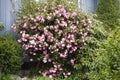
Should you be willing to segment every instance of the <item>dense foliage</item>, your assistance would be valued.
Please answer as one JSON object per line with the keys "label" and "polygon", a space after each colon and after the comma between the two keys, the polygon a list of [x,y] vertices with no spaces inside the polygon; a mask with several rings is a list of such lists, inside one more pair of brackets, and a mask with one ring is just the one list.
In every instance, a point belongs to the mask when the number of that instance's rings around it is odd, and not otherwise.
{"label": "dense foliage", "polygon": [[52,2],[51,5],[49,2],[44,4],[43,8],[39,14],[40,15],[35,15],[28,14],[30,15],[24,15],[21,19],[17,21],[17,24],[13,26],[16,32],[20,35],[20,39],[18,41],[23,45],[24,51],[25,49],[24,55],[29,58],[29,61],[40,61],[40,66],[41,64],[43,69],[41,71],[43,75],[51,77],[57,77],[59,74],[64,76],[65,77],[69,76],[71,74],[71,70],[74,70],[74,66],[76,59],[76,57],[80,54],[76,52],[79,50],[81,50],[82,51],[87,43],[87,38],[89,31],[90,26],[91,28],[91,20],[86,17],[81,15],[77,9],[74,9],[70,7],[73,4],[70,2],[63,2],[68,4],[66,5],[68,6],[61,5],[63,4],[57,3],[60,5],[56,5],[57,1],[56,2]]}
{"label": "dense foliage", "polygon": [[116,19],[120,18],[120,9],[119,4],[120,6],[120,1],[118,0],[100,0],[97,10],[97,12],[96,12],[98,16],[98,19],[102,21],[103,23],[104,21],[104,25],[105,25],[109,28],[110,28],[114,29],[117,24],[118,26],[118,20]]}
{"label": "dense foliage", "polygon": [[3,24],[0,22],[0,31],[4,28]]}
{"label": "dense foliage", "polygon": [[110,72],[111,72],[110,75],[113,80],[119,80],[120,78],[120,74],[119,76],[120,72],[120,28],[119,27],[117,28],[113,31],[111,32],[107,40],[106,48],[107,54],[108,54],[110,59],[109,58],[109,62]]}
{"label": "dense foliage", "polygon": [[22,51],[20,44],[18,44],[18,42],[10,35],[1,35],[0,38],[0,68],[2,68],[2,72],[7,73],[13,73],[18,71],[16,70],[19,70],[21,66],[22,62],[22,59],[20,55],[21,49]]}
{"label": "dense foliage", "polygon": [[[100,17],[101,14],[102,16],[102,12],[97,13],[99,19],[104,22],[103,23],[98,20],[94,19],[92,15],[86,15],[85,13],[81,12],[77,8],[74,3],[70,2],[68,1],[70,0],[48,0],[48,2],[37,2],[34,0],[23,0],[23,6],[17,14],[18,18],[16,21],[16,23],[13,27],[19,36],[20,36],[19,43],[21,43],[25,51],[24,52],[24,56],[26,56],[31,62],[38,61],[41,63],[38,67],[40,71],[39,72],[44,75],[46,76],[53,77],[57,77],[56,80],[110,80],[119,80],[120,76],[119,77],[120,71],[120,61],[119,56],[120,44],[119,46],[120,41],[119,37],[120,29],[118,28],[113,31],[111,31],[111,33],[106,32],[104,28],[106,24],[111,27],[112,27],[118,24],[116,15],[117,16],[118,12],[114,12],[113,9],[109,9],[105,9],[106,5],[102,8],[104,8],[103,14],[105,14],[104,16]],[[107,4],[106,2],[101,0],[100,4],[105,5],[101,2],[103,2]],[[108,12],[112,12],[110,15],[106,13]],[[71,76],[67,78],[63,78],[66,77],[70,75],[71,73]],[[109,0],[108,2],[112,2],[113,1]],[[98,10],[98,12],[100,8],[99,6]],[[115,8],[114,8],[115,11],[117,9]],[[116,21],[114,24],[114,20]]]}

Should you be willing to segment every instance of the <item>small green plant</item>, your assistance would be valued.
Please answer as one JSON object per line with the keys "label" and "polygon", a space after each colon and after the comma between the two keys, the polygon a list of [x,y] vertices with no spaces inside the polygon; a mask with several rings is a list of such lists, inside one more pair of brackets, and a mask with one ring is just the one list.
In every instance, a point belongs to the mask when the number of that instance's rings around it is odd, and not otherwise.
{"label": "small green plant", "polygon": [[4,28],[3,24],[0,22],[0,31]]}
{"label": "small green plant", "polygon": [[10,35],[1,35],[0,38],[0,68],[2,68],[2,72],[7,73],[13,73],[17,72],[20,68],[22,63],[22,57],[20,55],[22,49],[21,48],[20,44],[18,44],[14,37],[13,37]]}
{"label": "small green plant", "polygon": [[0,80],[21,80],[20,76],[10,74],[0,73]]}

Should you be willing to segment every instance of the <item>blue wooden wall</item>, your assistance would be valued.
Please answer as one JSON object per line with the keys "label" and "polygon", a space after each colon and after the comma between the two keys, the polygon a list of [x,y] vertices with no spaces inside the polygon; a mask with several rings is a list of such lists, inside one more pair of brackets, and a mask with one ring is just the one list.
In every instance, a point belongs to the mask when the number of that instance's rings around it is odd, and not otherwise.
{"label": "blue wooden wall", "polygon": [[12,10],[12,5],[10,4],[10,0],[0,0],[0,22],[2,22],[3,23],[5,27],[5,31],[6,31],[10,30],[10,26],[13,22],[13,19],[11,14]]}
{"label": "blue wooden wall", "polygon": [[78,0],[78,3],[79,9],[80,7],[83,12],[91,13],[95,13],[98,5],[99,0]]}
{"label": "blue wooden wall", "polygon": [[[2,22],[4,24],[5,28],[4,33],[6,31],[10,31],[11,29],[12,24],[14,23],[14,19],[15,19],[13,16],[13,12],[12,14],[13,10],[12,5],[13,2],[14,6],[14,10],[18,10],[18,8],[19,8],[21,4],[21,0],[4,0],[0,0],[0,22]],[[77,4],[81,9],[83,12],[91,13],[95,13],[95,11],[97,7],[98,1],[100,0],[78,0],[78,4]],[[41,1],[45,1],[43,0],[38,0]],[[12,4],[11,2],[12,1]]]}
{"label": "blue wooden wall", "polygon": [[[14,22],[15,17],[13,15],[14,11],[17,11],[20,4],[21,3],[20,0],[0,0],[0,22],[2,22],[5,27],[4,31],[1,32],[3,33],[7,31],[11,31],[13,29],[11,27]],[[14,10],[13,8],[12,1],[14,5],[15,3],[14,7],[15,6]]]}

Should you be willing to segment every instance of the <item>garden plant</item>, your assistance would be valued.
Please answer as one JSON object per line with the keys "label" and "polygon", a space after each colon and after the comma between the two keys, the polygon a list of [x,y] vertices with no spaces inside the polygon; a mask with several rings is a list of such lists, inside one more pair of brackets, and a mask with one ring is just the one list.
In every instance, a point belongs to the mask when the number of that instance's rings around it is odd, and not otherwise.
{"label": "garden plant", "polygon": [[[116,29],[110,33],[109,33],[104,29],[106,25],[110,26],[110,27],[114,25],[114,26],[118,24],[108,24],[112,22],[107,23],[107,19],[111,20],[116,19],[112,17],[114,19],[105,18],[105,20],[101,18],[99,14],[97,18],[99,17],[101,21],[97,20],[96,16],[87,14],[82,12],[81,11],[76,5],[76,3],[72,2],[70,1],[72,0],[49,0],[42,2],[37,2],[34,0],[21,0],[23,1],[23,5],[21,9],[17,13],[17,17],[16,22],[13,26],[13,27],[15,31],[18,35],[19,37],[18,41],[22,46],[24,50],[23,55],[24,53],[24,57],[28,58],[30,62],[35,62],[35,61],[39,62],[37,66],[38,67],[33,69],[36,70],[41,74],[38,74],[47,77],[60,80],[119,80],[119,71],[120,73],[119,64],[119,43],[119,32],[119,28]],[[99,11],[100,10],[98,6],[98,13]],[[39,76],[38,78],[35,79],[39,79]]]}

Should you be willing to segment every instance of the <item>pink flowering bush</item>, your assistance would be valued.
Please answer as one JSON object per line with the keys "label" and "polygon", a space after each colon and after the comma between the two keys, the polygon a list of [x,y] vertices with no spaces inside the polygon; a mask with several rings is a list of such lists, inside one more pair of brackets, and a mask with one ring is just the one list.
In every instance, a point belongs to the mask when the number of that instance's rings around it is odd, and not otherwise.
{"label": "pink flowering bush", "polygon": [[41,66],[39,67],[41,71],[41,73],[45,76],[49,76],[50,78],[54,77],[54,78],[60,75],[64,75],[62,76],[67,77],[74,71],[74,65],[76,62],[76,56],[78,56],[77,50],[83,50],[85,45],[87,45],[87,37],[89,33],[89,29],[91,26],[91,20],[85,17],[82,17],[79,10],[74,10],[70,7],[70,3],[66,6],[60,4],[55,6],[50,7],[50,4],[44,5],[43,9],[39,15],[25,15],[18,20],[17,20],[16,24],[13,25],[14,30],[19,34],[20,38],[18,41],[18,42],[22,44],[23,49],[25,50],[23,54],[24,54],[24,57],[28,57],[29,59],[29,61],[39,61]]}

